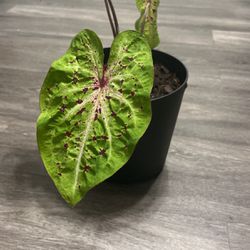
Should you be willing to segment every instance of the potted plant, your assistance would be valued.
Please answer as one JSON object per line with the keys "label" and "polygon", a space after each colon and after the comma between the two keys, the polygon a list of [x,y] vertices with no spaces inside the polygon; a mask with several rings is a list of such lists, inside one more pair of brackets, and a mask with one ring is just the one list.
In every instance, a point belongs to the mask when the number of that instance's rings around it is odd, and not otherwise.
{"label": "potted plant", "polygon": [[78,203],[90,189],[106,179],[123,182],[139,181],[151,178],[157,175],[163,167],[179,110],[184,90],[187,84],[187,71],[184,65],[174,57],[152,49],[159,44],[159,37],[157,31],[157,8],[159,4],[159,0],[137,0],[137,6],[142,14],[136,23],[136,31],[125,31],[120,33],[116,16],[111,0],[104,0],[114,37],[111,48],[103,49],[101,41],[93,31],[83,30],[74,37],[69,48],[66,53],[52,64],[42,86],[40,94],[40,105],[41,113],[37,122],[37,137],[40,153],[45,166],[49,174],[63,198],[72,206]]}

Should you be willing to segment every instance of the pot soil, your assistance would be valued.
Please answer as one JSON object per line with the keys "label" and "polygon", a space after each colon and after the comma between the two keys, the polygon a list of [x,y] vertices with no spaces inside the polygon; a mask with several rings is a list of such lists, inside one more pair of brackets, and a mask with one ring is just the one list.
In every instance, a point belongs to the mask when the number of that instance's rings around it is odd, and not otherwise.
{"label": "pot soil", "polygon": [[162,64],[160,63],[155,63],[154,66],[154,85],[151,94],[151,99],[157,98],[168,94],[177,89],[181,85],[180,81],[176,75],[176,74],[172,72]]}
{"label": "pot soil", "polygon": [[[111,177],[107,180],[112,182],[127,183],[144,181],[155,177],[162,171],[166,159],[172,136],[175,126],[181,104],[184,92],[187,86],[188,72],[183,63],[176,58],[168,54],[153,49],[153,58],[155,70],[155,80],[151,95],[152,119],[150,124],[144,135],[139,141],[132,156],[126,164]],[[105,58],[105,62],[108,59],[110,48],[104,48]]]}

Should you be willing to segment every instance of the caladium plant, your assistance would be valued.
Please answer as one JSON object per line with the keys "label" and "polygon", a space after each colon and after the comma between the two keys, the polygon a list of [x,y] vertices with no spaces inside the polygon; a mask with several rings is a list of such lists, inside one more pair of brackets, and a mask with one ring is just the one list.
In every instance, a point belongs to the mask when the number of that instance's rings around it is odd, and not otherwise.
{"label": "caladium plant", "polygon": [[145,38],[139,33],[135,31],[126,31],[117,35],[112,44],[108,61],[105,65],[102,43],[96,34],[89,30],[84,30],[76,35],[66,53],[52,64],[46,77],[40,93],[40,105],[41,113],[37,122],[37,136],[40,153],[45,166],[49,174],[63,198],[71,205],[77,204],[91,188],[111,176],[128,161],[132,154],[136,144],[147,128],[151,119],[150,93],[153,85],[153,65],[151,49]]}
{"label": "caladium plant", "polygon": [[138,9],[140,12],[140,16],[138,20],[136,21],[135,26],[136,30],[144,35],[146,38],[151,47],[151,48],[155,48],[160,42],[159,35],[157,29],[157,11],[159,4],[160,0],[136,0],[136,4]]}

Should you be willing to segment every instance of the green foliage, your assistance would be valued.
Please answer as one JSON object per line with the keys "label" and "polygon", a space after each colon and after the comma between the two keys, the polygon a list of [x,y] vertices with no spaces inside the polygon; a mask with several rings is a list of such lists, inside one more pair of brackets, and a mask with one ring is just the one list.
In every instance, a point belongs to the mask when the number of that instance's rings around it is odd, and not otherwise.
{"label": "green foliage", "polygon": [[136,0],[136,4],[138,9],[140,12],[140,16],[135,25],[136,30],[141,33],[145,36],[152,49],[159,45],[160,41],[159,39],[159,35],[157,29],[157,9],[159,5],[160,0]]}
{"label": "green foliage", "polygon": [[112,175],[128,161],[132,154],[136,144],[147,128],[151,119],[150,93],[153,85],[153,66],[151,50],[144,37],[136,31],[126,31],[119,34],[115,39],[112,45],[109,59],[107,65],[103,64],[104,57],[102,44],[98,37],[92,30],[82,30],[72,41],[70,47],[66,53],[52,64],[46,77],[40,93],[40,105],[41,113],[37,122],[37,134],[38,144],[42,159],[49,174],[63,198],[71,205],[75,205],[83,198],[87,191]]}

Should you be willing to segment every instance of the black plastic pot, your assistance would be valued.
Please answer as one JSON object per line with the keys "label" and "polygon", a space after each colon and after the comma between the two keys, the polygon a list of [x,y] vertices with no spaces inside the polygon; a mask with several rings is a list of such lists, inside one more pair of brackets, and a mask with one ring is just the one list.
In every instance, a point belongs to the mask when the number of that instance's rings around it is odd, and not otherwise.
{"label": "black plastic pot", "polygon": [[[166,66],[171,72],[175,72],[182,84],[179,88],[167,95],[157,98],[151,100],[152,108],[152,120],[147,130],[143,136],[139,141],[133,154],[129,161],[118,171],[113,176],[108,179],[108,181],[124,183],[144,181],[155,177],[162,171],[166,159],[172,136],[175,126],[182,100],[184,92],[187,86],[188,72],[185,66],[176,58],[168,54],[159,51],[153,50],[153,58],[154,62],[160,63]],[[105,55],[105,60],[106,62],[109,54],[109,48],[104,49]]]}

